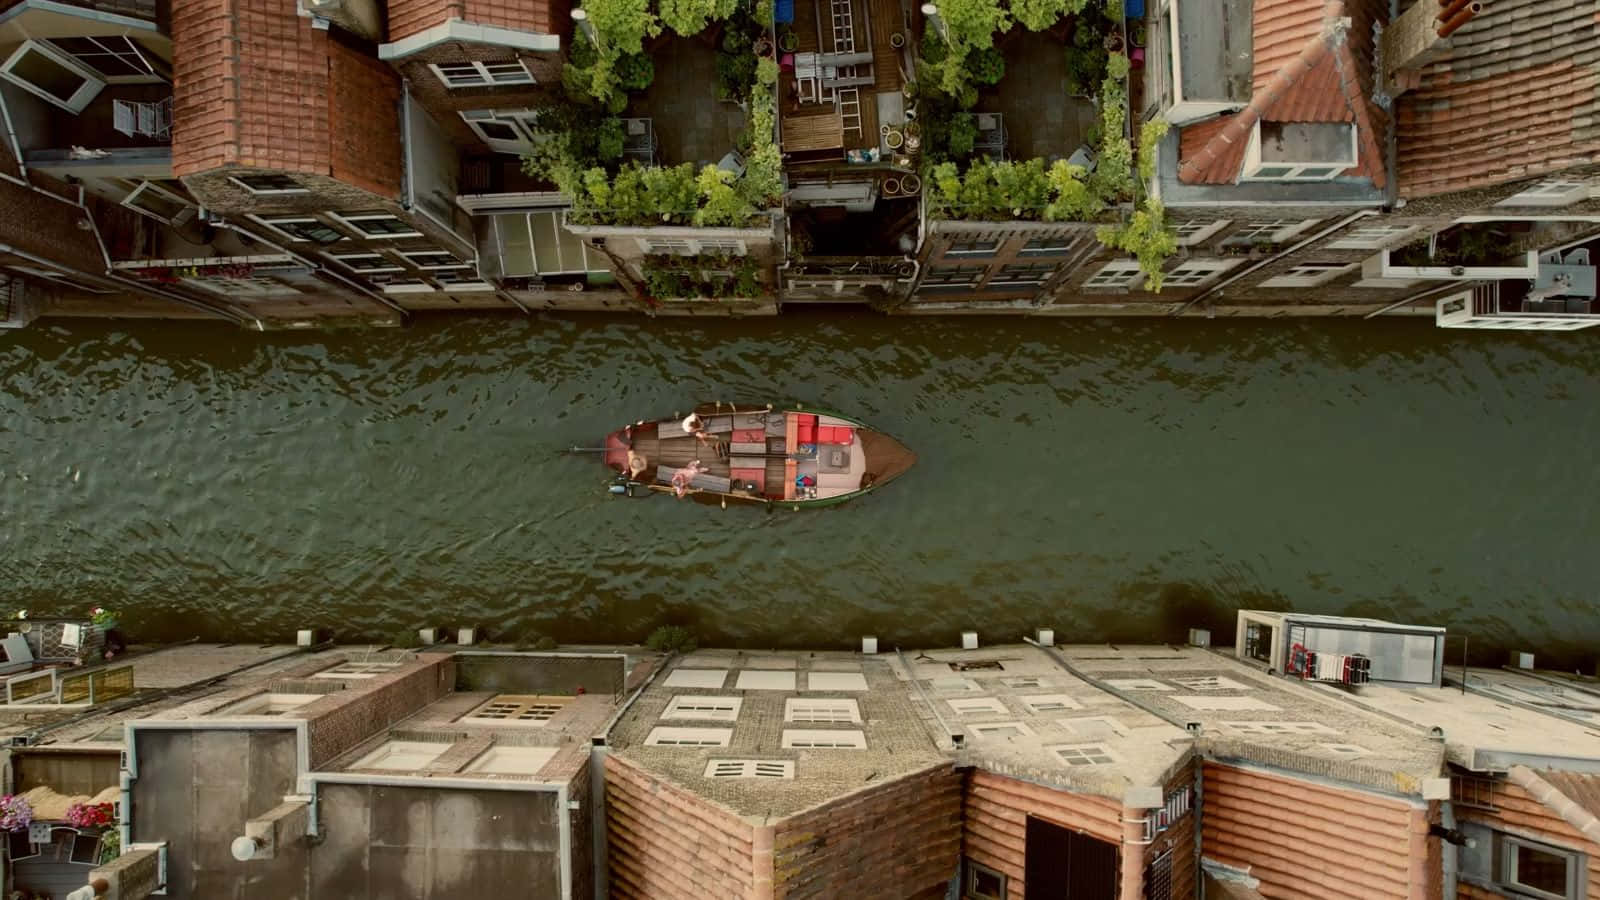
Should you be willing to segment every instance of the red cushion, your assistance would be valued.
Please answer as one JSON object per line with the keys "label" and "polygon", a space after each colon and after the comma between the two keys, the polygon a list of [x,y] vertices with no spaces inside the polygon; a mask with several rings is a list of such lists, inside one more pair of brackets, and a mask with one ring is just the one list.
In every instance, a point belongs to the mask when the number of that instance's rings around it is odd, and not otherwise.
{"label": "red cushion", "polygon": [[838,443],[843,444],[852,444],[854,439],[853,428],[845,426],[836,426],[835,433]]}
{"label": "red cushion", "polygon": [[816,429],[814,424],[806,423],[799,423],[797,426],[797,443],[805,444],[816,442]]}

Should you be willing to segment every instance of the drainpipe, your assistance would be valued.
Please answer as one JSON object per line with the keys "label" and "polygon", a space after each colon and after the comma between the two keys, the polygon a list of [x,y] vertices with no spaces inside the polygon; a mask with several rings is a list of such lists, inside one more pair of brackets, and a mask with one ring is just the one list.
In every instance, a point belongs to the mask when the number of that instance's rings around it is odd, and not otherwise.
{"label": "drainpipe", "polygon": [[[236,232],[256,242],[264,244],[289,257],[296,262],[312,270],[326,273],[350,288],[391,309],[400,315],[402,321],[406,321],[410,315],[405,309],[383,295],[374,292],[330,267],[322,266],[279,244],[261,237],[254,232],[247,231],[219,217],[207,219],[210,224]],[[261,323],[257,320],[259,329]]]}
{"label": "drainpipe", "polygon": [[1120,885],[1119,900],[1144,900],[1144,876],[1145,856],[1147,844],[1144,824],[1151,811],[1128,806],[1125,801],[1121,816],[1123,831],[1120,852]]}
{"label": "drainpipe", "polygon": [[1317,232],[1284,250],[1232,276],[1227,278],[1192,298],[1169,315],[1178,316],[1192,306],[1251,274],[1337,231],[1362,218],[1378,215],[1381,209],[1364,209],[1350,215],[1332,225]]}

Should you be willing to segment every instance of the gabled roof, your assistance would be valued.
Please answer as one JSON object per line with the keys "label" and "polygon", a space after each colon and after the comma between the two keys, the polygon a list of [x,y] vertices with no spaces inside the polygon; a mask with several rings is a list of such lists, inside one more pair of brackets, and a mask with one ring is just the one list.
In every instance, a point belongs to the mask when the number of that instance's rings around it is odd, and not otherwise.
{"label": "gabled roof", "polygon": [[1251,134],[1258,122],[1311,123],[1352,123],[1357,133],[1357,165],[1342,174],[1370,178],[1378,188],[1386,184],[1386,165],[1379,137],[1385,120],[1381,111],[1370,102],[1373,15],[1367,0],[1334,0],[1321,4],[1295,0],[1258,0],[1253,8],[1252,31],[1253,48],[1252,99],[1240,112],[1182,128],[1180,135],[1179,181],[1192,184],[1234,184],[1240,175]]}
{"label": "gabled roof", "polygon": [[215,0],[192,0],[174,5],[172,31],[174,58],[173,170],[180,178],[227,166],[254,167],[284,172],[328,175],[384,196],[399,197],[402,166],[399,78],[391,69],[341,42],[332,31],[315,29],[310,18],[298,15],[295,0],[238,0],[230,5]]}
{"label": "gabled roof", "polygon": [[387,42],[398,41],[454,19],[474,24],[500,27],[520,31],[547,34],[560,34],[571,6],[569,0],[390,0],[387,4],[388,30]]}
{"label": "gabled roof", "polygon": [[1583,774],[1561,770],[1534,770],[1522,765],[1511,766],[1507,773],[1509,780],[1526,790],[1533,798],[1560,817],[1591,842],[1600,843],[1600,775]]}
{"label": "gabled roof", "polygon": [[1403,195],[1417,197],[1486,186],[1560,171],[1568,167],[1600,160],[1600,27],[1593,4],[1559,0],[1486,0],[1483,10],[1449,37],[1449,48],[1420,72],[1420,86],[1397,98],[1397,176]]}

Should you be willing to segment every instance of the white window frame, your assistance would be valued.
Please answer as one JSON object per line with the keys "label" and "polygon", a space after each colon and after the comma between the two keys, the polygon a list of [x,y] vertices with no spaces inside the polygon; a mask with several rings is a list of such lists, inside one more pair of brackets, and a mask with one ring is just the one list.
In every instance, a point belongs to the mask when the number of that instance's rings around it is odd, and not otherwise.
{"label": "white window frame", "polygon": [[[1006,900],[1009,888],[1008,878],[1005,874],[974,861],[969,857],[963,859],[964,867],[964,874],[962,886],[962,897],[972,900]],[[1000,892],[996,894],[979,892],[976,876],[981,873],[1000,882]]]}
{"label": "white window frame", "polygon": [[1253,243],[1259,240],[1263,240],[1273,243],[1281,243],[1290,239],[1310,228],[1321,220],[1313,219],[1273,219],[1271,220],[1247,220],[1237,229],[1228,235],[1225,242],[1238,242]]}
{"label": "white window frame", "polygon": [[647,746],[724,747],[728,746],[733,732],[733,728],[700,728],[656,726],[649,733],[645,742]]}
{"label": "white window frame", "polygon": [[945,701],[956,715],[963,717],[987,715],[1009,715],[1010,713],[1001,700],[995,697],[957,697],[950,698]]}
{"label": "white window frame", "polygon": [[[1062,235],[1028,239],[1016,252],[1016,259],[1043,258],[1054,258],[1068,255],[1077,244],[1071,237]],[[1029,248],[1026,244],[1036,240],[1045,244],[1041,247]]]}
{"label": "white window frame", "polygon": [[1177,245],[1183,247],[1190,247],[1203,243],[1231,224],[1232,220],[1224,218],[1213,220],[1191,220],[1178,223],[1175,229]]}
{"label": "white window frame", "polygon": [[1257,286],[1263,288],[1282,288],[1315,287],[1326,284],[1358,268],[1359,263],[1315,262],[1302,262],[1279,274],[1262,281]]}
{"label": "white window frame", "polygon": [[1592,190],[1592,186],[1585,182],[1560,179],[1541,181],[1497,203],[1496,206],[1546,207],[1553,208],[1565,207],[1589,198]]}
{"label": "white window frame", "polygon": [[293,178],[282,173],[265,172],[242,175],[231,175],[227,177],[230,182],[256,196],[291,195],[309,193],[309,188],[297,182],[294,188],[258,188],[252,186],[243,179],[259,176]]}
{"label": "white window frame", "polygon": [[[390,213],[380,212],[353,214],[342,214],[329,212],[325,213],[351,230],[365,240],[394,240],[421,237],[422,233],[398,216]],[[411,230],[401,232],[378,234],[372,234],[359,225],[362,221],[394,220]]]}
{"label": "white window frame", "polygon": [[[463,120],[486,145],[497,152],[523,155],[542,139],[534,130],[531,120],[536,111],[532,109],[519,109],[487,109],[463,110],[458,113]],[[517,136],[511,139],[490,136],[480,126],[480,122],[492,122],[509,127]]]}
{"label": "white window frame", "polygon": [[1135,678],[1133,679],[1107,679],[1103,682],[1114,689],[1126,691],[1173,691],[1172,687],[1158,680],[1150,678]]}
{"label": "white window frame", "polygon": [[[1220,259],[1192,258],[1181,262],[1171,270],[1165,273],[1163,283],[1170,287],[1201,287],[1209,284],[1241,262],[1239,259],[1226,260]],[[1199,277],[1191,277],[1191,273]]]}
{"label": "white window frame", "polygon": [[[1073,744],[1054,745],[1047,748],[1062,764],[1072,768],[1091,768],[1096,766],[1116,764],[1119,760],[1117,755],[1101,744],[1095,743],[1071,743]],[[1064,750],[1069,755],[1062,755]]]}
{"label": "white window frame", "polygon": [[782,749],[867,749],[867,744],[864,732],[858,729],[783,729],[781,743]]}
{"label": "white window frame", "polygon": [[[1127,727],[1113,717],[1107,716],[1079,716],[1081,717],[1060,718],[1055,721],[1073,738],[1087,742],[1092,741],[1108,740],[1114,737],[1126,737],[1128,733]],[[1110,733],[1105,735],[1092,735],[1082,734],[1079,723],[1097,723],[1108,729]]]}
{"label": "white window frame", "polygon": [[[1034,737],[1035,733],[1026,723],[1019,721],[973,723],[963,726],[977,736],[987,739],[993,738]],[[1015,729],[1016,734],[998,734],[998,732]]]}
{"label": "white window frame", "polygon": [[237,716],[282,716],[322,699],[327,695],[292,692],[281,692],[265,691],[242,698],[212,711],[212,715]]}
{"label": "white window frame", "polygon": [[389,673],[400,666],[398,662],[364,662],[346,661],[312,674],[312,678],[341,680],[350,679],[368,679]]}
{"label": "white window frame", "polygon": [[[0,67],[0,76],[49,103],[75,114],[82,112],[107,84],[104,78],[97,72],[74,58],[43,41],[25,40]],[[70,98],[63,99],[36,85],[12,71],[29,52],[36,53],[77,75],[83,79],[83,84],[76,88]]]}
{"label": "white window frame", "polygon": [[812,671],[807,672],[807,691],[847,692],[861,692],[869,690],[864,674],[860,672]]}
{"label": "white window frame", "polygon": [[[1060,271],[1059,265],[1046,262],[1038,262],[1030,263],[1017,261],[994,267],[985,288],[1042,286]],[[1032,269],[1026,273],[1008,273],[1004,270],[1011,266],[1040,266],[1042,265],[1052,265],[1048,271],[1040,271]]]}
{"label": "white window frame", "polygon": [[795,762],[790,760],[718,759],[708,760],[703,776],[708,778],[794,779],[795,774]]}
{"label": "white window frame", "polygon": [[[471,264],[460,260],[447,250],[437,249],[430,250],[410,250],[400,251],[400,255],[410,264],[425,271],[447,270],[452,269],[470,268]],[[453,261],[447,264],[425,264],[417,260],[417,256],[430,256],[433,255],[441,255],[450,256]]]}
{"label": "white window frame", "polygon": [[[943,258],[992,258],[998,255],[999,250],[1002,244],[1002,240],[964,239],[952,240],[943,253]],[[955,249],[958,244],[988,244],[986,248],[981,247],[973,249]]]}
{"label": "white window frame", "polygon": [[703,689],[722,689],[730,670],[725,668],[718,669],[689,667],[680,667],[672,670],[663,682],[663,686],[668,687]]}
{"label": "white window frame", "polygon": [[1085,290],[1130,290],[1140,284],[1145,277],[1136,260],[1123,260],[1119,259],[1106,262],[1085,281],[1082,286]]}
{"label": "white window frame", "polygon": [[640,252],[647,255],[690,256],[712,253],[730,255],[746,255],[747,245],[744,240],[727,238],[692,238],[684,237],[664,238],[639,237],[636,241]]}
{"label": "white window frame", "polygon": [[[296,242],[305,242],[323,246],[330,246],[349,237],[327,223],[308,215],[286,215],[260,216],[253,214],[247,214],[247,218],[279,235],[283,239]],[[336,239],[325,243],[302,237],[276,227],[280,224],[310,223],[329,230],[337,235]]]}
{"label": "white window frame", "polygon": [[1175,677],[1167,679],[1173,684],[1186,689],[1196,691],[1221,690],[1236,690],[1243,691],[1253,689],[1251,685],[1246,684],[1221,676],[1192,676],[1179,678]]}
{"label": "white window frame", "polygon": [[467,773],[494,776],[504,775],[517,776],[535,776],[559,751],[556,747],[522,746],[497,743],[486,749],[471,760],[462,770],[463,774]]}
{"label": "white window frame", "polygon": [[[1244,169],[1240,181],[1329,181],[1359,164],[1359,130],[1354,123],[1325,123],[1348,126],[1350,135],[1348,161],[1334,160],[1315,162],[1292,162],[1264,161],[1261,157],[1261,122],[1258,118],[1253,128],[1246,151]],[[1264,168],[1287,168],[1288,172],[1278,175],[1263,176],[1258,174]],[[1332,169],[1325,174],[1306,175],[1307,170]]]}
{"label": "white window frame", "polygon": [[440,290],[422,279],[409,276],[405,276],[399,280],[390,279],[382,285],[384,292],[397,294],[410,293],[434,293]]}
{"label": "white window frame", "polygon": [[819,698],[789,698],[785,700],[784,721],[790,723],[829,724],[860,724],[862,720],[858,702],[853,699]]}
{"label": "white window frame", "polygon": [[661,716],[661,720],[688,720],[733,722],[737,720],[742,704],[742,698],[724,696],[702,695],[676,695],[671,700]]}
{"label": "white window frame", "polygon": [[[457,723],[498,728],[542,728],[568,708],[569,704],[566,698],[516,694],[497,694],[478,705],[459,719]],[[493,706],[506,706],[539,710],[543,715],[527,718],[498,716],[488,717],[483,714]]]}
{"label": "white window frame", "polygon": [[1040,677],[1034,676],[1019,676],[1017,677],[1009,677],[1002,679],[1002,683],[1007,687],[1014,689],[1038,689],[1044,687],[1043,681]]}
{"label": "white window frame", "polygon": [[[405,268],[389,257],[381,253],[368,251],[361,252],[323,253],[324,256],[339,263],[346,269],[357,274],[364,275],[399,272],[403,272]],[[351,266],[346,260],[362,258],[376,258],[385,261],[387,265],[377,268],[364,269]]]}
{"label": "white window frame", "polygon": [[[1494,879],[1496,884],[1514,890],[1517,895],[1544,900],[1580,900],[1584,874],[1585,854],[1569,849],[1503,832],[1495,832],[1495,848],[1498,877]],[[1567,886],[1564,893],[1558,894],[1525,885],[1517,880],[1517,849],[1523,847],[1563,858],[1567,866]]]}
{"label": "white window frame", "polygon": [[735,690],[780,691],[795,692],[797,677],[795,670],[741,669],[735,681]]}
{"label": "white window frame", "polygon": [[[400,772],[421,771],[449,750],[451,743],[443,741],[392,740],[385,741],[371,751],[365,754],[351,765],[349,769],[374,769]],[[424,752],[421,748],[425,746],[439,748],[428,759],[417,761]],[[397,758],[405,761],[406,765],[373,765]]]}
{"label": "white window frame", "polygon": [[1246,722],[1230,721],[1221,723],[1223,728],[1235,734],[1244,735],[1279,736],[1287,734],[1297,734],[1302,735],[1313,734],[1326,735],[1340,732],[1321,723],[1305,721],[1254,721]]}
{"label": "white window frame", "polygon": [[959,676],[948,675],[929,679],[929,685],[931,689],[941,692],[958,692],[967,693],[974,692],[980,689],[977,683],[970,679]]}
{"label": "white window frame", "polygon": [[1082,709],[1082,704],[1070,696],[1063,694],[1048,694],[1046,695],[1023,695],[1018,697],[1027,707],[1031,714],[1039,715],[1051,712]]}
{"label": "white window frame", "polygon": [[[429,68],[445,87],[451,90],[483,87],[536,84],[538,82],[521,58],[511,60],[489,61],[468,61],[456,63],[436,64],[429,64]],[[445,74],[444,69],[451,67],[470,67],[478,77],[473,80],[455,81]],[[521,74],[510,77],[497,77],[491,70],[515,65]]]}
{"label": "white window frame", "polygon": [[[186,221],[193,216],[196,208],[191,201],[172,192],[149,180],[141,180],[138,186],[124,197],[120,204],[141,214],[169,225],[176,225]],[[181,205],[183,208],[177,216],[169,219],[150,209],[135,204],[136,199],[147,193],[152,194]]]}
{"label": "white window frame", "polygon": [[63,36],[93,41],[106,51],[104,55],[116,57],[125,62],[128,51],[111,47],[104,42],[114,40],[124,41],[145,71],[142,75],[111,75],[102,71],[91,62],[66,48],[53,43],[60,38],[47,39],[57,52],[71,57],[80,64],[96,72],[101,79],[110,84],[162,83],[166,81],[155,71],[150,62],[150,52],[127,34],[103,35],[77,35]]}
{"label": "white window frame", "polygon": [[1326,249],[1347,250],[1376,250],[1385,249],[1403,242],[1418,231],[1417,226],[1399,225],[1371,224],[1354,227],[1344,232],[1340,238],[1326,245]]}

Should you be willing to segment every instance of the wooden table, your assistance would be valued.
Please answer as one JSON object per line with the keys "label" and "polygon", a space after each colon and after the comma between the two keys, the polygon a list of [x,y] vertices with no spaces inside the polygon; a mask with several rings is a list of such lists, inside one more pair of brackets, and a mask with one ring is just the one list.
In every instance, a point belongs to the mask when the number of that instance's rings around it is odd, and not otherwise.
{"label": "wooden table", "polygon": [[823,115],[798,117],[783,120],[782,149],[787,152],[842,149],[844,145],[843,122],[836,112]]}

